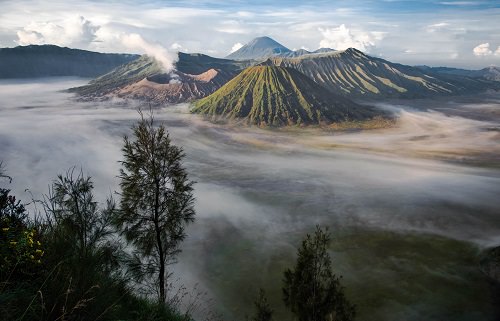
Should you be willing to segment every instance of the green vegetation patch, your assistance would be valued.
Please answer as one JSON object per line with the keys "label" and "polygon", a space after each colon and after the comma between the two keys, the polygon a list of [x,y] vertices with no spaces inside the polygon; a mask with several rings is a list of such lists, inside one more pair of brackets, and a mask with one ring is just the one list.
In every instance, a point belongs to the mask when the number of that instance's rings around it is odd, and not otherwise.
{"label": "green vegetation patch", "polygon": [[337,122],[368,120],[383,113],[370,106],[361,106],[347,99],[328,91],[303,74],[291,68],[287,68],[271,66],[257,66],[248,68],[211,95],[195,102],[192,112],[208,116],[213,119],[224,118],[243,121],[249,124],[263,126],[315,125],[328,124]]}
{"label": "green vegetation patch", "polygon": [[[493,297],[493,288],[479,267],[479,248],[469,243],[438,236],[413,233],[400,233],[377,230],[351,229],[338,231],[331,227],[333,238],[331,250],[333,270],[343,276],[342,283],[346,288],[347,298],[357,305],[357,320],[493,320],[496,312]],[[241,320],[252,313],[252,303],[257,296],[259,287],[264,288],[279,321],[292,318],[283,306],[281,289],[284,270],[294,264],[296,247],[307,230],[270,236],[260,235],[250,236],[228,225],[223,232],[224,238],[214,238],[210,244],[211,254],[204,263],[205,271],[211,289],[216,295],[227,319]]]}

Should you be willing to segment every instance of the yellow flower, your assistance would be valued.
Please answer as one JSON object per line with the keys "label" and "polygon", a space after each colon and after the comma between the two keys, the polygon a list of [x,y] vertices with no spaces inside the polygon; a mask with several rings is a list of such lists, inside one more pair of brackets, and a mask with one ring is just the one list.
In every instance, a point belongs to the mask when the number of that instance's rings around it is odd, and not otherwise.
{"label": "yellow flower", "polygon": [[2,228],[3,231],[6,232],[9,230],[9,227],[5,227],[7,228]]}

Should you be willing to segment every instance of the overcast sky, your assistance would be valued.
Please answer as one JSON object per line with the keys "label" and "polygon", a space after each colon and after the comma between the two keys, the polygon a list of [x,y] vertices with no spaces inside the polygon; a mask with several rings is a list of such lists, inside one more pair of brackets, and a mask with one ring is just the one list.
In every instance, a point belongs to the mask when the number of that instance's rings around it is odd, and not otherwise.
{"label": "overcast sky", "polygon": [[0,1],[0,47],[47,43],[76,48],[108,52],[123,52],[144,53],[150,51],[172,53],[176,51],[199,52],[222,58],[256,36],[268,35],[291,49],[303,48],[313,50],[323,46],[341,50],[352,46],[373,55],[396,62],[414,65],[420,64],[474,68],[480,68],[490,65],[500,65],[500,0],[461,1],[451,0],[383,0],[277,1],[231,1],[157,0],[113,1],[73,0],[55,1]]}

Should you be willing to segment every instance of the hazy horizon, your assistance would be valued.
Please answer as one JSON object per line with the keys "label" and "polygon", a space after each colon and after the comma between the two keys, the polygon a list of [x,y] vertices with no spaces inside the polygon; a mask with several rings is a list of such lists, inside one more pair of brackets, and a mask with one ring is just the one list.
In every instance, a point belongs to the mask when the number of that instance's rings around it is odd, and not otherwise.
{"label": "hazy horizon", "polygon": [[0,37],[0,47],[34,44],[50,44],[104,52],[144,53],[153,50],[171,54],[178,51],[202,53],[216,57],[224,57],[257,36],[269,36],[292,50],[301,48],[313,51],[324,46],[339,50],[353,47],[373,56],[404,64],[455,67],[477,69],[500,64],[500,4],[495,1],[409,1],[405,0],[375,1],[360,0],[335,3],[324,1],[304,3],[292,0],[274,2],[270,4],[260,1],[248,5],[239,1],[173,1],[168,3],[155,1],[95,2],[88,0],[76,2],[60,1],[41,2],[32,0],[2,2]]}

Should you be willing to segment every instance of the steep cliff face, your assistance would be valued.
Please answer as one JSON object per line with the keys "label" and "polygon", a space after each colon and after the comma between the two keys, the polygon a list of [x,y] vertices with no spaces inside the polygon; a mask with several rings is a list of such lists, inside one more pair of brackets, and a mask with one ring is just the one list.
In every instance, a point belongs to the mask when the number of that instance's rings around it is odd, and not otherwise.
{"label": "steep cliff face", "polygon": [[367,120],[381,113],[372,108],[365,106],[361,106],[343,97],[333,94],[296,70],[289,68],[270,66],[256,66],[248,68],[211,95],[195,102],[192,112],[209,116],[213,118],[223,117],[261,126],[275,126],[321,124],[358,120]]}
{"label": "steep cliff face", "polygon": [[119,66],[129,62],[138,58],[138,55],[122,54],[108,54],[75,49],[64,48],[52,45],[31,45],[29,46],[21,46],[13,48],[0,48],[0,78],[25,78],[59,76],[68,76],[95,77],[106,73]]}

